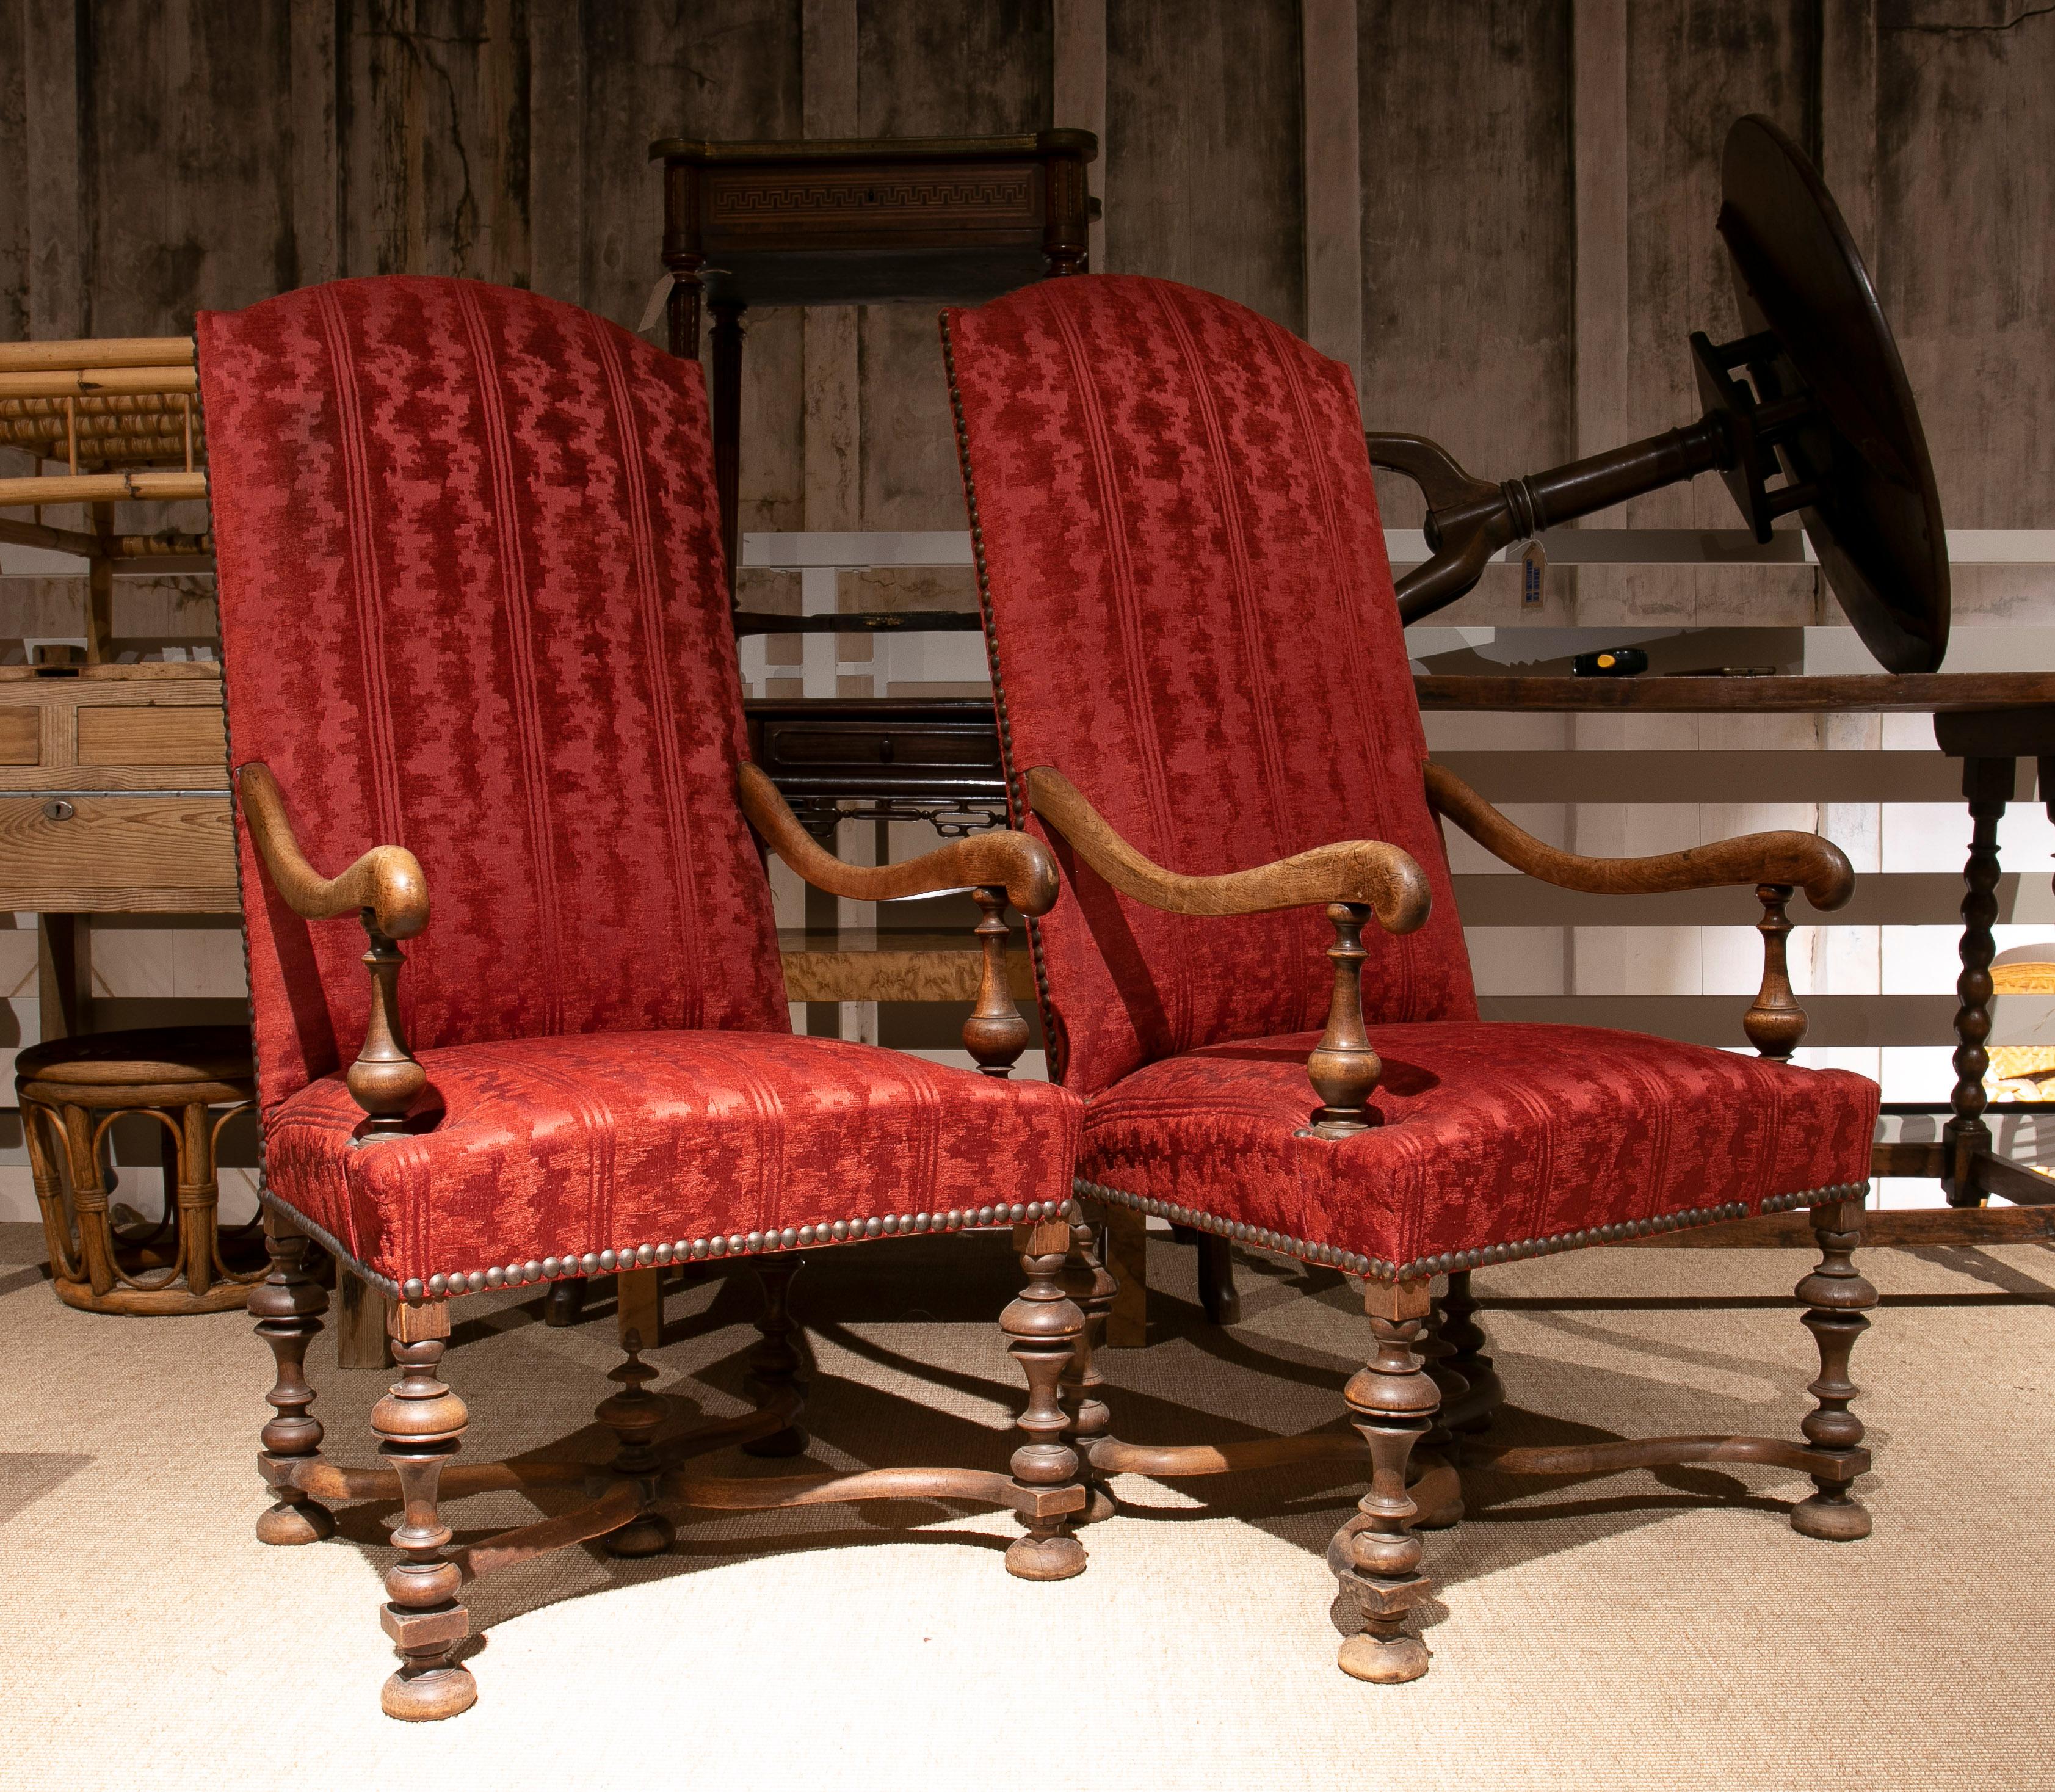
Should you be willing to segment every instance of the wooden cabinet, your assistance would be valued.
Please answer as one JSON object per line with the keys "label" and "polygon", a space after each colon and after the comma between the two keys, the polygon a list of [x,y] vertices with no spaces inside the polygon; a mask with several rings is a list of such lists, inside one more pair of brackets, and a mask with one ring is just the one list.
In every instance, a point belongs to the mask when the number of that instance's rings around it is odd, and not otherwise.
{"label": "wooden cabinet", "polygon": [[49,913],[233,911],[237,904],[221,679],[218,665],[191,662],[70,668],[0,668],[0,909]]}

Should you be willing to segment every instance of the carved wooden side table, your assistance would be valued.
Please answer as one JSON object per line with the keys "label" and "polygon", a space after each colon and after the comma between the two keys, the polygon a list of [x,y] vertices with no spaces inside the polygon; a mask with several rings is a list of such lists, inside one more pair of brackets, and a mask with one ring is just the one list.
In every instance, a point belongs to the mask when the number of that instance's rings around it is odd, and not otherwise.
{"label": "carved wooden side table", "polygon": [[[223,1232],[217,1222],[216,1144],[223,1127],[254,1103],[254,1068],[249,1032],[239,1027],[198,1027],[106,1032],[60,1039],[25,1049],[17,1057],[18,1092],[57,1293],[64,1303],[85,1310],[133,1314],[183,1314],[239,1308],[266,1271],[257,1226]],[[163,1218],[156,1226],[120,1226],[109,1210],[105,1168],[106,1136],[115,1119],[134,1113],[156,1120],[166,1135],[167,1196]]]}
{"label": "carved wooden side table", "polygon": [[1086,271],[1089,212],[1086,168],[1098,149],[1092,132],[1059,128],[1016,137],[720,143],[666,138],[651,145],[650,156],[665,167],[664,265],[675,278],[667,310],[670,352],[691,359],[697,357],[703,299],[712,314],[710,376],[716,473],[729,567],[736,565],[743,310],[747,306],[915,302],[976,304],[1042,278]]}

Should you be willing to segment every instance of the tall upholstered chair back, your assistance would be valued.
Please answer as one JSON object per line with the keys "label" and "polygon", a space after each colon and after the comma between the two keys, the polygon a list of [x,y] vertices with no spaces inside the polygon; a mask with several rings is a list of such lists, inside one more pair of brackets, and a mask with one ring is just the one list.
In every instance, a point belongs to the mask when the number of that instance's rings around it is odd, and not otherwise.
{"label": "tall upholstered chair back", "polygon": [[[280,780],[310,862],[333,874],[373,842],[410,847],[421,861],[436,911],[400,987],[415,1046],[653,1028],[787,1029],[767,886],[733,795],[744,736],[700,372],[590,314],[519,290],[440,278],[384,278],[335,283],[199,319],[199,372],[215,447],[211,469],[232,763],[266,762]],[[246,830],[239,845],[262,1101],[266,1111],[353,1056],[364,1034],[369,994],[357,923],[298,920],[263,876]]]}
{"label": "tall upholstered chair back", "polygon": [[[1159,863],[1189,875],[1243,870],[1338,839],[1380,839],[1410,851],[1431,880],[1434,911],[1424,929],[1397,938],[1371,929],[1363,980],[1366,1012],[1379,1021],[1475,1017],[1474,996],[1441,839],[1423,793],[1424,745],[1353,387],[1347,371],[1259,315],[1225,299],[1161,280],[1108,275],[1044,282],[943,321],[1016,815],[1024,771],[1047,765],[1064,773],[1124,839]],[[1142,1064],[1209,1044],[1319,1027],[1331,984],[1320,953],[1332,934],[1317,909],[1231,919],[1177,917],[1129,901],[1077,862],[1056,836],[1066,896],[1033,930],[1049,1030],[1066,1083],[1090,1095]]]}

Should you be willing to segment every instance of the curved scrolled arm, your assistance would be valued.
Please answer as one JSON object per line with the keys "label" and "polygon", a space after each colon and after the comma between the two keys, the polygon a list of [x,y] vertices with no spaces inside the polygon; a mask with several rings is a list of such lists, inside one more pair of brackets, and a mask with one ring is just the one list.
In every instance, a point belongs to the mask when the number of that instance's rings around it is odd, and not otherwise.
{"label": "curved scrolled arm", "polygon": [[1122,839],[1066,778],[1050,768],[1037,768],[1026,775],[1029,804],[1047,824],[1062,834],[1083,860],[1116,890],[1143,903],[1172,913],[1207,916],[1252,914],[1296,907],[1343,902],[1369,907],[1386,933],[1406,933],[1425,924],[1431,907],[1430,886],[1417,862],[1402,848],[1379,841],[1356,841],[1325,845],[1257,868],[1213,876],[1185,876],[1155,864]]}
{"label": "curved scrolled arm", "polygon": [[977,998],[961,1032],[964,1046],[984,1074],[1004,1079],[1028,1043],[1031,1032],[1012,997],[1005,959],[1010,931],[1004,915],[1008,904],[1029,916],[1043,915],[1054,906],[1059,887],[1055,859],[1043,843],[1015,831],[999,830],[951,841],[919,858],[890,866],[850,865],[825,850],[807,832],[766,773],[745,761],[738,771],[738,800],[747,819],[768,847],[809,884],[834,895],[858,901],[879,902],[968,889],[981,914],[975,931],[982,956]]}
{"label": "curved scrolled arm", "polygon": [[307,862],[294,836],[279,786],[266,765],[254,761],[241,768],[237,779],[239,794],[252,838],[274,884],[296,914],[307,919],[326,919],[368,911],[378,930],[392,941],[412,937],[421,932],[430,918],[426,879],[414,854],[395,845],[374,846],[334,878],[324,878]]}
{"label": "curved scrolled arm", "polygon": [[765,843],[806,882],[828,893],[854,900],[878,902],[965,889],[1004,890],[1008,903],[1028,916],[1046,914],[1056,899],[1059,884],[1053,858],[1042,843],[1020,832],[1000,829],[952,841],[918,858],[891,866],[854,866],[834,856],[809,835],[767,774],[746,761],[738,769],[738,796],[744,813]]}
{"label": "curved scrolled arm", "polygon": [[1357,840],[1323,846],[1265,866],[1217,876],[1186,876],[1158,866],[1123,839],[1068,780],[1051,768],[1029,770],[1025,781],[1029,804],[1111,887],[1137,901],[1168,912],[1196,916],[1248,915],[1322,905],[1336,937],[1327,953],[1334,972],[1327,1029],[1308,1061],[1308,1076],[1320,1100],[1303,1135],[1339,1142],[1377,1123],[1368,1103],[1382,1068],[1367,1038],[1361,1004],[1362,930],[1372,914],[1386,933],[1406,934],[1424,926],[1431,909],[1431,891],[1423,871],[1407,852],[1387,843]]}
{"label": "curved scrolled arm", "polygon": [[411,1056],[399,1005],[398,976],[405,960],[396,941],[420,934],[429,920],[428,893],[423,870],[412,852],[393,845],[373,846],[337,877],[325,878],[308,863],[295,839],[278,783],[266,764],[254,761],[242,768],[235,781],[247,823],[270,878],[296,914],[310,921],[357,915],[369,942],[363,960],[372,981],[372,1001],[363,1046],[345,1076],[346,1087],[368,1118],[360,1142],[401,1133],[409,1111],[427,1084],[426,1070]]}
{"label": "curved scrolled arm", "polygon": [[1845,905],[1853,892],[1855,874],[1840,849],[1817,835],[1790,830],[1745,835],[1670,854],[1623,859],[1588,858],[1567,852],[1525,833],[1453,772],[1430,761],[1425,768],[1430,806],[1494,855],[1523,872],[1560,887],[1596,894],[1659,893],[1732,886],[1773,886],[1803,888],[1814,908],[1828,911]]}
{"label": "curved scrolled arm", "polygon": [[1730,886],[1752,886],[1764,914],[1757,926],[1764,943],[1764,971],[1757,996],[1741,1020],[1745,1034],[1762,1056],[1788,1060],[1805,1034],[1808,1018],[1789,982],[1785,943],[1793,928],[1785,909],[1794,888],[1803,888],[1814,908],[1828,911],[1846,904],[1853,892],[1854,871],[1840,849],[1817,835],[1793,831],[1765,831],[1671,854],[1629,859],[1593,859],[1567,853],[1524,832],[1451,772],[1429,762],[1424,769],[1430,806],[1501,859],[1532,877],[1561,887],[1596,894],[1659,893]]}

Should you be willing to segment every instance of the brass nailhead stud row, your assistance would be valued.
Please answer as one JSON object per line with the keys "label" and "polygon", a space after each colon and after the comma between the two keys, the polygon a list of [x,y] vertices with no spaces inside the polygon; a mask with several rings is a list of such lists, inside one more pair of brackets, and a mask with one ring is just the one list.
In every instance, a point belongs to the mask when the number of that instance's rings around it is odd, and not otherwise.
{"label": "brass nailhead stud row", "polygon": [[528,1260],[481,1270],[439,1273],[426,1279],[410,1278],[400,1289],[402,1298],[411,1304],[495,1289],[660,1265],[762,1253],[893,1236],[1035,1222],[1069,1211],[1068,1201],[988,1205],[975,1209],[866,1217],[775,1230],[757,1230],[661,1244]]}
{"label": "brass nailhead stud row", "polygon": [[[1431,1274],[1465,1272],[1494,1264],[1747,1217],[1749,1209],[1744,1202],[1732,1202],[1502,1245],[1421,1257],[1401,1265],[1206,1214],[1173,1203],[1132,1194],[1079,1178],[1075,1189],[1085,1198],[1111,1201],[1183,1225],[1222,1234],[1232,1240],[1380,1280],[1403,1281]],[[1850,1183],[1765,1198],[1756,1210],[1768,1214],[1832,1199],[1851,1198],[1866,1190],[1867,1183]]]}

